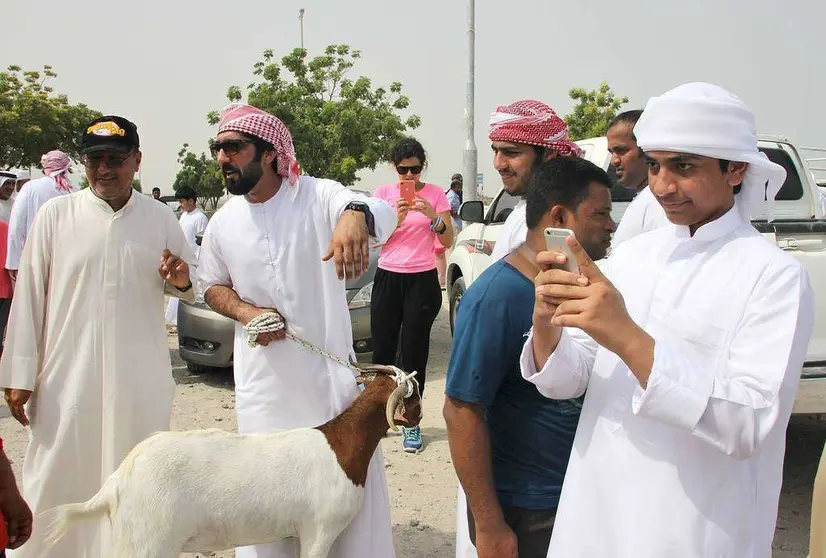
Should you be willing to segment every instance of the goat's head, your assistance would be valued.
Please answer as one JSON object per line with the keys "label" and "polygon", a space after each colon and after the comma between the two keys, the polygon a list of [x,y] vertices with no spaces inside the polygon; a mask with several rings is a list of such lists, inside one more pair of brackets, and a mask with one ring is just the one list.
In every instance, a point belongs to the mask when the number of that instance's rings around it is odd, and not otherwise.
{"label": "goat's head", "polygon": [[368,385],[378,376],[386,376],[396,381],[397,385],[387,398],[386,409],[386,416],[388,424],[391,429],[396,430],[398,426],[411,427],[418,425],[422,417],[421,398],[418,382],[415,378],[416,372],[406,374],[401,370],[393,366],[373,365],[364,368],[364,372],[357,377],[357,383]]}

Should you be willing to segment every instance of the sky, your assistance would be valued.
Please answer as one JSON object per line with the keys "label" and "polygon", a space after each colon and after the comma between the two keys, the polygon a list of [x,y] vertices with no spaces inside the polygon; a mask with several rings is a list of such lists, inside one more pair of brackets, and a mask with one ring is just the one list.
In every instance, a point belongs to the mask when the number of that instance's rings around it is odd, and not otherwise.
{"label": "sky", "polygon": [[[269,47],[280,57],[300,45],[299,8],[305,8],[304,45],[313,57],[330,44],[347,44],[363,53],[351,75],[371,77],[374,87],[400,81],[411,101],[410,112],[420,115],[423,125],[413,132],[429,153],[425,180],[447,187],[452,173],[461,171],[466,134],[464,116],[468,70],[467,2],[463,0],[419,0],[415,2],[392,2],[385,0],[255,0],[221,1],[145,0],[129,3],[94,0],[28,0],[4,3],[0,43],[0,69],[15,64],[31,70],[50,64],[59,76],[50,83],[55,90],[100,111],[125,116],[138,125],[143,153],[141,177],[145,191],[156,185],[168,195],[178,168],[177,153],[184,142],[197,152],[205,149],[216,129],[206,122],[206,113],[224,107],[229,85],[245,86],[253,80],[252,66]],[[757,114],[758,132],[785,135],[801,145],[826,147],[826,62],[823,33],[826,5],[822,0],[691,0],[561,1],[555,0],[476,1],[475,141],[486,194],[493,195],[502,187],[493,165],[487,133],[488,118],[496,106],[527,98],[540,99],[565,116],[573,107],[567,91],[573,87],[596,88],[604,80],[630,101],[625,108],[642,108],[648,98],[688,81],[709,81],[737,93]],[[388,163],[372,171],[362,171],[356,188],[371,190],[396,178]]]}

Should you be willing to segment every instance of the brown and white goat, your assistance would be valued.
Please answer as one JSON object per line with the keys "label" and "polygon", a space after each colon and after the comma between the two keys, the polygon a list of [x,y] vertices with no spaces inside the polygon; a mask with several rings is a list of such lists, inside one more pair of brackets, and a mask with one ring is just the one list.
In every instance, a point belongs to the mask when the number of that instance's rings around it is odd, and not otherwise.
{"label": "brown and white goat", "polygon": [[108,555],[114,558],[177,558],[180,552],[207,552],[248,545],[271,543],[291,536],[300,539],[300,558],[325,558],[337,537],[357,514],[362,505],[369,461],[389,427],[417,425],[421,418],[421,400],[417,382],[394,367],[370,366],[356,380],[366,387],[346,411],[317,428],[303,428],[265,435],[240,435],[217,430],[158,433],[138,444],[109,478],[99,492],[85,503],[64,505],[42,513],[38,520],[46,524],[46,538],[52,545],[66,533],[73,522],[109,516],[112,525],[113,547]]}

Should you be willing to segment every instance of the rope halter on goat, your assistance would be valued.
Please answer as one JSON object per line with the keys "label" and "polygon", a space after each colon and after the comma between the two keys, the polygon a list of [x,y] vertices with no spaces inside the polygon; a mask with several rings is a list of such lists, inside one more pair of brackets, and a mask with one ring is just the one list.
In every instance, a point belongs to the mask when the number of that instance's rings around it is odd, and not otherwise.
{"label": "rope halter on goat", "polygon": [[360,384],[365,384],[371,382],[377,375],[392,376],[397,386],[388,398],[385,409],[387,422],[391,430],[397,430],[398,426],[395,423],[395,413],[396,409],[403,400],[412,397],[417,391],[418,383],[414,376],[417,375],[415,371],[407,374],[402,370],[394,366],[382,365],[372,365],[364,368],[362,372],[356,380]]}

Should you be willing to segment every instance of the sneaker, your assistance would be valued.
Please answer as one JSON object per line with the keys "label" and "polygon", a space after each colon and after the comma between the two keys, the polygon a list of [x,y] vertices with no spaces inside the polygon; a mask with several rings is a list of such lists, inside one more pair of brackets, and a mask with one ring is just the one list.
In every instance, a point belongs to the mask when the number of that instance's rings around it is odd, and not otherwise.
{"label": "sneaker", "polygon": [[418,454],[422,450],[423,444],[420,427],[417,426],[413,428],[403,428],[403,448],[405,452]]}

